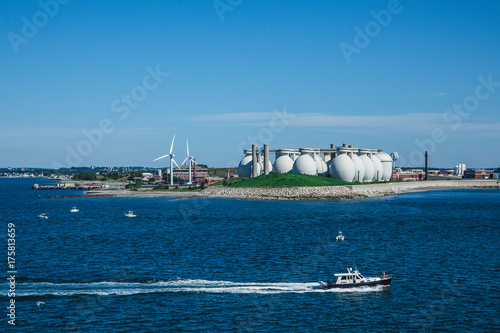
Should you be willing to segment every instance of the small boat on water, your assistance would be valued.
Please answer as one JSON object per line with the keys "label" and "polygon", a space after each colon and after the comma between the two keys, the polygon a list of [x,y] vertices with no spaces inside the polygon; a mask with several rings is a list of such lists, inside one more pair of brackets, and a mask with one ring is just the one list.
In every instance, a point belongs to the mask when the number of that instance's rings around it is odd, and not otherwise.
{"label": "small boat on water", "polygon": [[76,206],[72,206],[74,207],[69,211],[73,213],[79,212],[79,210]]}
{"label": "small boat on water", "polygon": [[339,233],[336,237],[336,240],[339,241],[343,241],[345,237],[344,236],[340,230],[339,229]]}
{"label": "small boat on water", "polygon": [[357,269],[347,268],[347,273],[341,273],[335,274],[337,280],[333,282],[329,281],[325,282],[321,281],[319,282],[320,286],[325,289],[340,288],[350,288],[364,286],[377,286],[381,285],[385,288],[389,287],[393,277],[386,276],[385,272],[382,272],[382,277],[364,277]]}
{"label": "small boat on water", "polygon": [[127,217],[131,217],[129,218],[136,217],[136,215],[132,212],[134,211],[129,210],[129,212],[124,214],[126,218]]}
{"label": "small boat on water", "polygon": [[40,214],[37,216],[41,219],[48,219],[48,216],[44,213]]}

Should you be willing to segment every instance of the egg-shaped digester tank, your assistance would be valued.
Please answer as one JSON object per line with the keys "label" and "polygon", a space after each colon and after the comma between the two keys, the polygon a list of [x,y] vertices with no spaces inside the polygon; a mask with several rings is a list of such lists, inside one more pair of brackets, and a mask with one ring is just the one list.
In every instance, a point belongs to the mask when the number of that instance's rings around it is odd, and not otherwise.
{"label": "egg-shaped digester tank", "polygon": [[330,174],[332,178],[335,178],[350,182],[352,182],[354,178],[355,174],[355,170],[354,163],[348,155],[349,149],[343,149],[338,149],[338,154],[332,161],[330,168]]}
{"label": "egg-shaped digester tank", "polygon": [[364,164],[360,158],[357,154],[359,153],[359,149],[353,148],[351,150],[351,154],[350,156],[353,161],[355,170],[354,182],[363,182],[365,174],[365,168]]}
{"label": "egg-shaped digester tank", "polygon": [[392,159],[389,154],[386,153],[381,150],[378,150],[377,156],[381,162],[383,167],[383,181],[388,181],[391,179],[392,175]]}
{"label": "egg-shaped digester tank", "polygon": [[311,149],[303,148],[301,149],[299,149],[299,150],[301,154],[297,158],[294,163],[293,167],[292,172],[296,174],[317,175],[317,171],[316,164],[313,158],[310,154],[311,154]]}
{"label": "egg-shaped digester tank", "polygon": [[241,161],[240,162],[238,168],[238,176],[241,177],[251,177],[252,161],[252,150],[244,150],[245,155]]}
{"label": "egg-shaped digester tank", "polygon": [[321,157],[321,153],[319,149],[314,149],[313,152],[313,158],[315,162],[317,171],[317,175],[324,176],[326,176],[328,171],[328,168],[325,162]]}
{"label": "egg-shaped digester tank", "polygon": [[278,157],[277,157],[273,167],[273,173],[291,173],[293,168],[294,162],[290,156],[291,151],[287,149],[282,149],[277,152]]}
{"label": "egg-shaped digester tank", "polygon": [[371,160],[372,160],[374,167],[374,172],[373,181],[379,182],[384,180],[383,179],[384,173],[384,169],[382,163],[377,156],[377,149],[370,149],[371,154],[369,155]]}
{"label": "egg-shaped digester tank", "polygon": [[359,149],[358,157],[359,157],[362,162],[364,166],[365,173],[363,178],[363,182],[372,182],[374,177],[375,171],[375,169],[372,161],[369,156],[370,152],[369,150],[365,149]]}

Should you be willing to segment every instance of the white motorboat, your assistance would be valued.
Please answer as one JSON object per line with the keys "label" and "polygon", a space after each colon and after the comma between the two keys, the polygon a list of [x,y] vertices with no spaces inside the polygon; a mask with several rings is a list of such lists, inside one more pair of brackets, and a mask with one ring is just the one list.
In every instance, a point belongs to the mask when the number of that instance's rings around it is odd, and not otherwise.
{"label": "white motorboat", "polygon": [[40,214],[37,216],[41,219],[48,219],[48,216],[44,213]]}
{"label": "white motorboat", "polygon": [[340,230],[339,229],[339,233],[336,237],[336,240],[339,241],[343,241],[345,237],[344,236]]}
{"label": "white motorboat", "polygon": [[124,214],[126,218],[127,217],[131,217],[129,218],[136,217],[136,215],[132,212],[134,211],[129,210],[129,212]]}
{"label": "white motorboat", "polygon": [[381,285],[385,288],[389,287],[393,277],[386,276],[385,272],[382,272],[382,277],[364,277],[357,269],[347,268],[347,273],[342,273],[334,274],[337,278],[337,280],[333,282],[329,281],[325,282],[321,281],[319,282],[320,286],[325,289],[340,288],[350,288],[362,286],[376,286]]}
{"label": "white motorboat", "polygon": [[72,206],[74,207],[69,211],[73,213],[79,212],[79,210],[76,206]]}

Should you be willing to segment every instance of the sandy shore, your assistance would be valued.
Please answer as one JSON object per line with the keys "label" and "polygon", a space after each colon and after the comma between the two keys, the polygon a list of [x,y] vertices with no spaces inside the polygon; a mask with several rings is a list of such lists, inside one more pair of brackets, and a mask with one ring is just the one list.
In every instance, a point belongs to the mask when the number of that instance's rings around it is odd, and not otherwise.
{"label": "sandy shore", "polygon": [[143,191],[113,190],[89,191],[82,197],[131,197],[150,198],[154,197],[195,198],[230,198],[260,200],[311,200],[344,199],[385,196],[411,192],[448,189],[489,188],[500,188],[500,183],[496,180],[438,180],[436,181],[402,182],[358,185],[322,187],[294,187],[272,188],[237,188],[217,186],[211,186],[201,192]]}

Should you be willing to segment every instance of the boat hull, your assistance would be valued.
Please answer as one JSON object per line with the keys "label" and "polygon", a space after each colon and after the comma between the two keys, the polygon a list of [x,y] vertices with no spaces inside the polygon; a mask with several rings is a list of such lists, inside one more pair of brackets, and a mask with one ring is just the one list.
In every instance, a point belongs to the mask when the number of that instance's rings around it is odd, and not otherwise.
{"label": "boat hull", "polygon": [[382,278],[381,280],[365,282],[358,283],[338,284],[332,283],[328,283],[323,286],[324,289],[353,288],[357,287],[366,286],[372,287],[380,285],[385,287],[389,287],[389,286],[392,281],[393,277],[389,277],[385,278]]}

